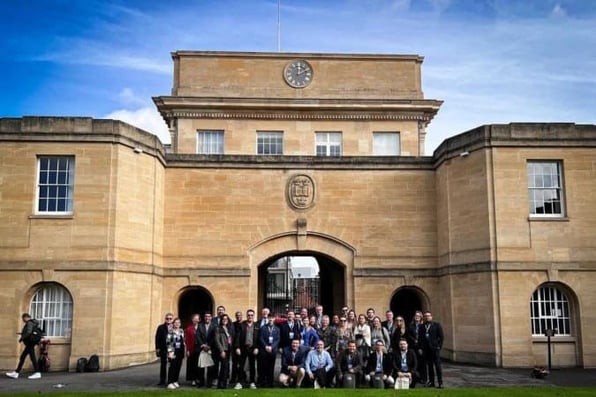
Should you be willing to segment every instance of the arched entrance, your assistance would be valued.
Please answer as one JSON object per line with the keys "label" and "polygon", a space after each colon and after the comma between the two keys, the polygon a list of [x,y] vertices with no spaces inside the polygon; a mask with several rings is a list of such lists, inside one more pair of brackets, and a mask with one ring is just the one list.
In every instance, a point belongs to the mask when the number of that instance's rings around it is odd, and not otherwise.
{"label": "arched entrance", "polygon": [[332,259],[320,254],[315,253],[301,254],[293,253],[281,254],[263,262],[258,268],[259,280],[259,307],[268,307],[277,315],[285,315],[287,310],[297,310],[301,307],[307,307],[311,313],[317,303],[323,305],[325,314],[339,312],[346,300],[345,277],[345,270],[343,266]]}
{"label": "arched entrance", "polygon": [[213,312],[213,299],[210,293],[204,287],[191,287],[184,290],[180,295],[178,306],[178,315],[182,321],[183,325],[184,326],[188,325],[191,321],[193,314],[198,313],[202,316],[207,311]]}
{"label": "arched entrance", "polygon": [[422,291],[414,287],[400,287],[394,294],[391,299],[390,306],[390,310],[394,313],[395,317],[399,315],[405,318],[406,323],[410,323],[416,311],[418,310],[422,311],[427,310],[426,303]]}

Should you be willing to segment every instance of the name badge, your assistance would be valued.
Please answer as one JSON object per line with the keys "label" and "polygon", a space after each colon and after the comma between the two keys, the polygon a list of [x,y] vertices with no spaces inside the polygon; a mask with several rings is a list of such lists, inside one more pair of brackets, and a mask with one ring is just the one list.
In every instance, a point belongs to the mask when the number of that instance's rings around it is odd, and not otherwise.
{"label": "name badge", "polygon": [[180,348],[180,343],[178,342],[176,343],[175,344],[175,348],[178,349]]}
{"label": "name badge", "polygon": [[274,343],[273,342],[273,336],[269,336],[269,338],[268,339],[270,344]]}
{"label": "name badge", "polygon": [[289,332],[289,337],[291,340],[294,336],[294,332]]}
{"label": "name badge", "polygon": [[429,338],[429,333],[426,333],[425,336],[427,338]]}
{"label": "name badge", "polygon": [[348,365],[348,369],[352,369],[352,367],[353,367],[351,363],[349,364]]}

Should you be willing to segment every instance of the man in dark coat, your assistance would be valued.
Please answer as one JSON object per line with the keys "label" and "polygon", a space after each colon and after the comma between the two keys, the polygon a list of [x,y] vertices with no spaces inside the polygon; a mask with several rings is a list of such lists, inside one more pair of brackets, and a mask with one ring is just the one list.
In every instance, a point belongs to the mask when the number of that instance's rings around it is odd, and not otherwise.
{"label": "man in dark coat", "polygon": [[167,337],[169,330],[172,326],[173,320],[173,314],[168,312],[165,316],[164,323],[160,324],[157,328],[155,335],[155,348],[156,356],[160,358],[160,376],[158,386],[165,386],[166,382],[166,374],[168,361],[167,356],[167,347],[166,343]]}
{"label": "man in dark coat", "polygon": [[6,376],[14,379],[18,378],[24,364],[26,357],[29,356],[32,362],[34,370],[34,373],[27,378],[32,379],[41,379],[41,373],[39,372],[38,363],[35,354],[35,347],[41,340],[43,336],[39,331],[39,325],[37,320],[31,318],[31,316],[27,313],[22,313],[22,320],[24,323],[19,341],[25,344],[25,348],[20,356],[17,367],[14,371],[6,373]]}
{"label": "man in dark coat", "polygon": [[427,386],[431,387],[435,387],[435,370],[438,383],[436,386],[439,388],[443,387],[441,362],[440,353],[444,339],[443,331],[440,323],[433,321],[432,313],[429,311],[424,312],[424,322],[422,330],[422,346],[427,367],[428,379]]}

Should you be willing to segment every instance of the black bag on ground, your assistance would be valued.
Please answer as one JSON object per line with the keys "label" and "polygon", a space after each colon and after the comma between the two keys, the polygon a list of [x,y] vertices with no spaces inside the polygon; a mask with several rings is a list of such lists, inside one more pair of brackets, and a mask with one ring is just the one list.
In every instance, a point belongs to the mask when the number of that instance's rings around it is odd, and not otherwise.
{"label": "black bag on ground", "polygon": [[91,355],[89,359],[85,368],[86,373],[87,372],[98,372],[100,368],[98,355],[94,354],[95,355]]}
{"label": "black bag on ground", "polygon": [[85,369],[88,363],[88,362],[87,358],[83,357],[77,360],[76,368],[76,372],[79,373],[85,372]]}

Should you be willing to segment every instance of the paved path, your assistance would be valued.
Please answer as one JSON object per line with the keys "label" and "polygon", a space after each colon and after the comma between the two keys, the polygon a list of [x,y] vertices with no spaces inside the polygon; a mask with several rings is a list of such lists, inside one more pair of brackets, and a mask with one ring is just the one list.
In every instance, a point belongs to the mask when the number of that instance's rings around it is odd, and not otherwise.
{"label": "paved path", "polygon": [[[157,386],[159,367],[157,363],[152,363],[118,370],[94,373],[68,373],[60,372],[43,374],[42,380],[27,380],[27,373],[22,374],[21,378],[14,380],[3,375],[0,379],[0,394],[11,394],[17,392],[41,392],[46,393],[54,390],[75,391],[112,391],[141,390],[145,389],[156,390]],[[583,386],[596,387],[596,370],[569,369],[553,370],[546,379],[541,380],[530,377],[530,370],[491,368],[444,363],[444,386],[448,388],[475,387],[554,386]],[[181,381],[182,388],[191,388],[187,382]],[[184,367],[180,379],[184,380]]]}

